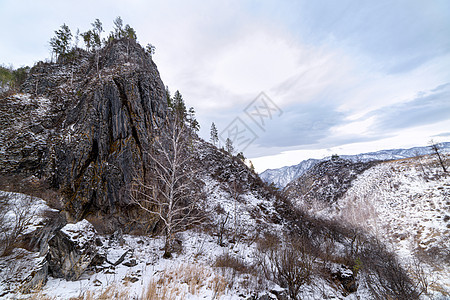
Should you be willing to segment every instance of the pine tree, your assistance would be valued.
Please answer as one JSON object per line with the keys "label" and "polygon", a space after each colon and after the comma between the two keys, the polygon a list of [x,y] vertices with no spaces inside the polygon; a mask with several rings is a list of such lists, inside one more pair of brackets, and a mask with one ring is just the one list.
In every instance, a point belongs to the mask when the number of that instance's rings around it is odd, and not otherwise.
{"label": "pine tree", "polygon": [[245,162],[245,158],[246,159],[243,153],[244,152],[239,152],[236,156],[236,157],[244,162]]}
{"label": "pine tree", "polygon": [[126,37],[135,40],[137,39],[137,35],[135,30],[129,24],[123,25],[123,21],[121,17],[119,16],[113,21],[114,27],[113,26],[114,32],[113,30],[108,37],[108,41],[110,41],[116,39],[120,39]]}
{"label": "pine tree", "polygon": [[51,46],[54,53],[58,56],[62,56],[68,53],[70,49],[70,44],[72,36],[72,34],[69,27],[65,24],[63,24],[60,30],[55,31],[56,36],[50,39],[50,46]]}
{"label": "pine tree", "polygon": [[218,132],[216,127],[213,121],[211,126],[210,133],[210,142],[215,146],[217,146],[219,140],[218,137]]}
{"label": "pine tree", "polygon": [[156,47],[155,49],[155,46],[149,43],[148,43],[145,49],[146,49],[146,51],[149,55],[151,57],[154,55]]}
{"label": "pine tree", "polygon": [[94,23],[91,23],[92,27],[93,25],[92,34],[92,38],[93,46],[96,48],[100,48],[101,46],[101,32],[104,32],[101,21],[98,19],[96,19]]}
{"label": "pine tree", "polygon": [[131,38],[129,39],[137,40],[137,36],[136,32],[130,25],[126,24],[124,29],[124,33],[126,37]]}
{"label": "pine tree", "polygon": [[173,103],[170,92],[168,86],[166,86],[166,98],[167,104],[169,108],[169,110],[173,110]]}
{"label": "pine tree", "polygon": [[231,155],[233,155],[234,149],[234,147],[232,142],[230,138],[227,138],[226,141],[225,146],[225,150]]}
{"label": "pine tree", "polygon": [[77,30],[75,34],[75,48],[78,48],[79,39],[80,35],[80,31],[78,27]]}
{"label": "pine tree", "polygon": [[182,96],[180,92],[177,90],[174,95],[173,100],[173,105],[174,111],[180,121],[182,121],[186,119],[186,107]]}
{"label": "pine tree", "polygon": [[81,35],[85,44],[87,51],[91,51],[90,50],[93,45],[92,44],[92,34],[93,34],[91,30],[86,31],[88,32],[81,33]]}
{"label": "pine tree", "polygon": [[114,25],[114,32],[112,33],[112,37],[116,39],[119,39],[123,37],[124,36],[123,23],[123,22],[120,16],[119,16],[113,21]]}
{"label": "pine tree", "polygon": [[200,126],[198,122],[195,117],[195,111],[193,107],[190,107],[188,111],[187,118],[188,123],[190,128],[195,132],[198,132],[200,128]]}
{"label": "pine tree", "polygon": [[249,162],[249,167],[252,172],[255,172],[255,168],[251,160]]}

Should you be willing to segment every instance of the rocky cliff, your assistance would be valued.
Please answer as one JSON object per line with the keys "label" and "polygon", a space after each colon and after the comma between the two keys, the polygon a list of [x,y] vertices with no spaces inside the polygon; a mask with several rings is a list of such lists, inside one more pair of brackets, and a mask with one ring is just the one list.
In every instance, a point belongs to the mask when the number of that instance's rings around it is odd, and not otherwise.
{"label": "rocky cliff", "polygon": [[30,75],[21,89],[21,93],[1,99],[0,118],[0,175],[10,174],[33,175],[51,184],[52,188],[62,191],[65,208],[75,220],[79,220],[93,213],[106,216],[115,216],[113,223],[118,224],[125,223],[127,210],[122,209],[130,203],[126,189],[134,176],[146,176],[147,154],[149,150],[153,129],[165,116],[167,109],[165,89],[156,66],[149,55],[134,40],[122,39],[113,41],[96,53],[91,53],[78,49],[56,63],[38,63],[30,71]]}

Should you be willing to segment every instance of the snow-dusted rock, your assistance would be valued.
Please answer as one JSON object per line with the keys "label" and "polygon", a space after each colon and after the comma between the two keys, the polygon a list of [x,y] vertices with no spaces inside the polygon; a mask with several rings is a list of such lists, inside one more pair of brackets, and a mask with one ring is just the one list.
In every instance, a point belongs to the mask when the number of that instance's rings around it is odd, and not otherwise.
{"label": "snow-dusted rock", "polygon": [[24,292],[29,292],[35,289],[38,289],[45,285],[47,281],[48,273],[48,262],[45,257],[40,257],[35,259],[36,264],[24,281],[22,284],[21,290]]}
{"label": "snow-dusted rock", "polygon": [[96,232],[93,226],[87,220],[83,220],[75,224],[68,224],[55,234],[55,235],[49,242],[49,251],[47,257],[51,274],[55,277],[62,277],[68,280],[77,280],[81,275],[90,265],[96,256],[98,251],[97,247],[95,243]]}

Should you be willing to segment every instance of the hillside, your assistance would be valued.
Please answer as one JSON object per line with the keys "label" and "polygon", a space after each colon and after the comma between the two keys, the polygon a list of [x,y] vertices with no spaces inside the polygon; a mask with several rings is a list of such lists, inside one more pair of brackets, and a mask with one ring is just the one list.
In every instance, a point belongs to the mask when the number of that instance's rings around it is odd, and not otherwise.
{"label": "hillside", "polygon": [[[276,169],[268,169],[261,173],[260,176],[266,183],[273,183],[279,188],[284,188],[292,181],[298,178],[305,173],[308,169],[312,167],[320,161],[328,160],[332,157],[328,157],[321,160],[317,159],[310,159],[302,161],[299,164],[291,166],[287,166]],[[430,154],[430,148],[426,146],[422,147],[415,147],[408,149],[397,149],[383,150],[375,152],[364,153],[355,155],[341,155],[340,158],[356,162],[383,161],[394,160]],[[450,152],[450,142],[442,143],[442,152]]]}
{"label": "hillside", "polygon": [[338,158],[323,161],[308,169],[305,173],[295,180],[289,183],[283,190],[287,197],[296,204],[301,204],[304,210],[308,207],[314,207],[319,203],[323,203],[323,205],[329,205],[340,199],[351,186],[353,181],[360,174],[374,165],[376,162],[354,162],[344,159]]}
{"label": "hillside", "polygon": [[[304,178],[309,178],[316,173],[313,168],[307,172],[301,177],[286,187],[286,191],[292,196],[297,206],[301,207],[311,215],[323,219],[346,223],[370,233],[384,243],[398,255],[404,265],[409,265],[414,276],[423,276],[428,273],[428,292],[438,293],[439,290],[445,295],[450,294],[450,243],[450,176],[443,172],[435,157],[425,156],[388,162],[379,163],[356,174],[349,185],[340,182],[338,186],[345,189],[341,190],[336,189],[336,182],[326,180],[306,182]],[[334,189],[333,195],[341,195],[332,200],[323,192]],[[300,182],[302,189],[298,189],[299,196],[292,195],[293,190]],[[309,189],[307,193],[302,193],[302,190]],[[447,166],[449,161],[447,156]]]}

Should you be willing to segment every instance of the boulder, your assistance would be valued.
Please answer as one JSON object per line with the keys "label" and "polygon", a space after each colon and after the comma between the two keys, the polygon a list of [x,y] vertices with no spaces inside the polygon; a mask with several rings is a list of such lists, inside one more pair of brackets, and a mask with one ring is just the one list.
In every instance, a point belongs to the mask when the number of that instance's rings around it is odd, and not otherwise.
{"label": "boulder", "polygon": [[67,280],[77,280],[81,275],[91,264],[97,256],[98,252],[98,249],[95,242],[96,238],[96,232],[93,226],[87,220],[83,220],[74,224],[68,224],[56,233],[48,242],[48,250],[47,259],[49,267],[49,271],[54,277],[63,278]]}
{"label": "boulder", "polygon": [[344,291],[344,295],[348,295],[357,291],[357,288],[356,279],[352,270],[348,267],[344,265],[341,265],[333,270],[331,274],[332,274],[332,278],[341,283],[342,286]]}

